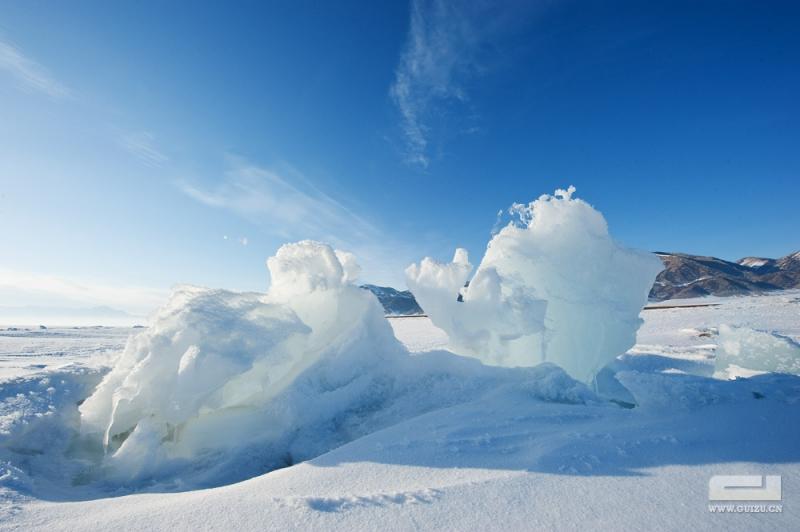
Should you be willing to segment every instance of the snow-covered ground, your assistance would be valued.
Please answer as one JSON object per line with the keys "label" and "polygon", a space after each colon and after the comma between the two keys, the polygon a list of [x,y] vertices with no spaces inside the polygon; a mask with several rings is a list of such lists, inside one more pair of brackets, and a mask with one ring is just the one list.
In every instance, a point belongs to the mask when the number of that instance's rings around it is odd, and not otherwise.
{"label": "snow-covered ground", "polygon": [[[442,352],[448,337],[425,318],[391,319],[393,331],[421,363],[436,369],[416,388],[406,380],[382,419],[360,417],[351,441],[313,459],[225,486],[182,491],[181,478],[132,488],[92,484],[80,466],[79,450],[64,448],[71,461],[47,461],[50,441],[69,446],[68,430],[78,413],[76,405],[88,397],[118,357],[127,337],[143,330],[98,328],[0,331],[0,528],[10,530],[195,529],[468,530],[493,529],[636,529],[649,530],[710,529],[799,530],[800,521],[800,377],[772,372],[732,381],[720,377],[760,373],[745,369],[722,375],[714,363],[722,335],[748,330],[730,340],[738,347],[763,333],[790,347],[800,339],[800,292],[784,292],[763,296],[672,301],[662,305],[710,303],[717,306],[644,310],[636,346],[597,378],[604,398],[551,365],[524,370],[498,368],[491,375]],[[714,513],[709,511],[708,484],[712,475],[781,475],[782,513]],[[436,401],[448,397],[446,404],[415,409],[414,402]],[[461,380],[443,381],[456,372]]]}
{"label": "snow-covered ground", "polygon": [[0,378],[9,378],[34,373],[72,363],[83,363],[95,366],[99,364],[110,365],[113,358],[122,350],[128,337],[140,330],[123,327],[75,327],[44,329],[38,327],[6,326],[0,325]]}

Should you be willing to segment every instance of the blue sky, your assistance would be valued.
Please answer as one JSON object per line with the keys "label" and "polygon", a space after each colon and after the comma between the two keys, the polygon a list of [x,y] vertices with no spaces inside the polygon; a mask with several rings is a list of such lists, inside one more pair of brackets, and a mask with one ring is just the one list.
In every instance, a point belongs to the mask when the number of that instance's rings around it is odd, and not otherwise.
{"label": "blue sky", "polygon": [[13,1],[0,6],[0,305],[59,303],[73,305],[106,304],[140,313],[155,304],[172,284],[184,282],[240,290],[265,290],[269,281],[263,261],[283,242],[307,238],[326,240],[358,254],[366,281],[402,286],[402,268],[425,255],[447,260],[456,246],[468,247],[474,262],[480,259],[499,210],[570,184],[607,217],[613,236],[629,246],[739,258],[745,255],[778,256],[800,249],[800,31],[800,6],[795,2],[249,2],[59,2]]}

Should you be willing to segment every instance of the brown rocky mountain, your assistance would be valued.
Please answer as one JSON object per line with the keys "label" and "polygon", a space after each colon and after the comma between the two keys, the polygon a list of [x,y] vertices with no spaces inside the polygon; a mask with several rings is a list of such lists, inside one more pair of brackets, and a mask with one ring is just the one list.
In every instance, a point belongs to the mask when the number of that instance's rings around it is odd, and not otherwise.
{"label": "brown rocky mountain", "polygon": [[734,263],[713,257],[699,256],[677,253],[667,253],[657,252],[666,268],[659,274],[650,293],[650,298],[659,300],[698,297],[708,295],[716,295],[723,296],[763,292],[782,289],[800,288],[800,251],[778,259],[747,257]]}

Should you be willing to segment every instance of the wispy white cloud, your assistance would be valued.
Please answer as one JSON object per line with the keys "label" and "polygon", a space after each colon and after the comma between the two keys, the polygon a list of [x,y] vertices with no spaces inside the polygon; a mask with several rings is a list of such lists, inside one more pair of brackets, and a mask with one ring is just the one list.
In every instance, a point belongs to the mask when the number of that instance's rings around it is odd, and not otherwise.
{"label": "wispy white cloud", "polygon": [[[249,221],[266,233],[285,241],[313,239],[329,243],[340,249],[354,252],[371,282],[382,282],[402,286],[402,271],[406,265],[417,258],[413,246],[398,241],[381,228],[317,187],[299,171],[285,165],[278,169],[264,168],[239,157],[231,157],[229,169],[218,182],[210,186],[184,180],[176,182],[182,192],[202,204],[229,211]],[[245,246],[253,241],[243,237],[236,241]]]}
{"label": "wispy white cloud", "polygon": [[53,98],[61,99],[70,97],[70,90],[52,77],[44,67],[32,59],[23,54],[21,50],[9,42],[0,40],[0,70],[5,72],[12,77],[24,88],[41,92]]}
{"label": "wispy white cloud", "polygon": [[158,149],[155,142],[155,138],[153,134],[149,132],[136,132],[123,135],[120,137],[119,142],[122,147],[149,167],[161,167],[170,160],[168,157]]}
{"label": "wispy white cloud", "polygon": [[179,181],[178,186],[188,196],[208,206],[230,210],[274,234],[286,238],[316,238],[331,241],[342,240],[343,236],[355,238],[371,238],[379,233],[373,225],[318,188],[301,173],[291,168],[284,168],[279,171],[262,167],[238,157],[230,157],[230,166],[220,181],[211,186],[204,186],[186,181]]}
{"label": "wispy white cloud", "polygon": [[475,49],[480,40],[480,33],[475,24],[473,9],[453,4],[445,0],[412,0],[408,38],[398,66],[390,93],[401,115],[403,133],[405,138],[407,159],[410,163],[426,167],[429,163],[429,144],[430,126],[428,122],[438,103],[449,101],[467,101],[467,96],[461,81],[469,75]]}
{"label": "wispy white cloud", "polygon": [[72,279],[61,276],[6,269],[0,269],[0,299],[4,305],[22,306],[27,305],[57,305],[70,307],[108,306],[137,315],[146,315],[163,303],[167,295],[166,291],[147,287],[104,284],[78,279]]}
{"label": "wispy white cloud", "polygon": [[[461,2],[454,0],[411,0],[409,33],[390,90],[390,94],[399,112],[407,162],[424,168],[430,164],[432,145],[438,125],[448,113],[448,105],[471,106],[466,84],[471,79],[489,70],[489,52],[500,37],[511,33],[539,7],[530,3],[513,1],[499,2],[480,0],[473,2]],[[473,123],[456,129],[468,134],[480,131]],[[474,114],[471,110],[466,115],[474,120]]]}

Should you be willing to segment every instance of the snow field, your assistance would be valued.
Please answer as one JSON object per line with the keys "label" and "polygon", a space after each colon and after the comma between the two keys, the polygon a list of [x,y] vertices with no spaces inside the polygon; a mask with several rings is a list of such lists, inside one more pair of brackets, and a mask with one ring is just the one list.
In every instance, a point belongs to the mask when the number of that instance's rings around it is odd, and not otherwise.
{"label": "snow field", "polygon": [[[627,409],[593,398],[589,390],[554,368],[509,382],[503,377],[484,387],[479,365],[446,353],[413,355],[431,368],[429,380],[418,382],[414,372],[407,381],[407,402],[397,401],[395,415],[362,428],[368,434],[312,460],[220,488],[163,493],[187,488],[192,484],[74,485],[72,475],[80,478],[80,468],[62,459],[49,461],[44,453],[58,442],[52,429],[71,425],[36,414],[63,410],[88,395],[101,378],[107,359],[87,356],[97,338],[78,348],[66,343],[51,359],[60,363],[37,374],[3,382],[3,420],[16,419],[1,436],[4,474],[0,475],[0,529],[90,530],[103,528],[196,530],[233,528],[410,530],[423,524],[430,529],[577,529],[590,522],[599,528],[669,530],[691,527],[712,530],[748,529],[757,530],[796,529],[800,524],[800,499],[794,485],[800,476],[798,448],[800,385],[794,376],[768,375],[729,382],[711,379],[720,324],[757,329],[799,339],[800,294],[787,292],[767,296],[713,299],[718,307],[645,311],[636,347],[619,359],[617,376],[636,394],[637,408]],[[707,481],[713,474],[779,474],[785,479],[782,514],[708,514]],[[401,340],[416,338],[420,349],[436,350],[446,338],[426,318],[388,320]],[[438,382],[449,381],[452,403],[438,405],[432,391]],[[429,397],[428,411],[419,416],[418,401]],[[571,389],[574,393],[560,396],[550,392]],[[474,375],[472,391],[463,387]],[[135,490],[144,492],[109,499]],[[518,371],[496,368],[499,373]]]}

